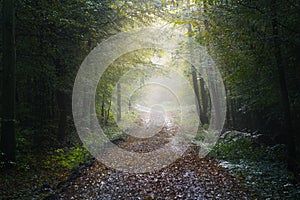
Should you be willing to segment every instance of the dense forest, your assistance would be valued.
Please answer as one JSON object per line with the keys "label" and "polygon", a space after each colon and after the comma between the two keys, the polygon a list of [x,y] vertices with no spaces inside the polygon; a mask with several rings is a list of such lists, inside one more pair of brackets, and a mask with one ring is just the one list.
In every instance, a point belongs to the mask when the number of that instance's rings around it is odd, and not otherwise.
{"label": "dense forest", "polygon": [[[300,133],[300,2],[296,0],[112,0],[1,0],[0,78],[1,82],[0,133],[0,199],[300,199]],[[129,152],[140,152],[145,154],[167,144],[177,132],[184,132],[191,142],[184,153],[171,163],[154,172],[130,173],[103,164],[99,161],[112,155],[97,155],[98,149],[105,148],[114,153],[113,147],[108,147],[107,141]],[[102,48],[114,44],[110,38],[117,40],[120,33],[137,33],[141,33],[148,28],[161,26],[173,31],[180,30],[182,37],[186,38],[187,51],[180,49],[171,53],[163,49],[156,49],[146,45],[136,35],[133,40],[139,47],[122,53],[123,48],[130,49],[131,39],[121,41],[129,47],[114,47],[120,55],[115,58]],[[195,47],[203,47],[208,60],[217,67],[222,83],[211,79],[209,66],[204,73],[193,63],[201,63]],[[219,140],[214,142],[207,155],[201,157],[198,152],[204,149],[203,142],[209,133],[213,123],[217,123],[217,133]],[[146,42],[158,37],[160,43],[174,40],[159,32],[146,33],[143,37]],[[89,127],[101,127],[107,139],[96,144],[98,133]],[[98,66],[89,70],[82,81],[78,76],[82,65]],[[101,51],[100,62],[94,64],[87,55]],[[75,91],[77,80],[85,84],[79,87],[82,101],[77,102]],[[90,137],[79,135],[78,118],[80,123],[91,125],[83,131]],[[114,162],[124,159],[124,154],[111,158]],[[78,116],[73,107],[80,107],[83,115]],[[184,59],[179,57],[186,52],[191,56]],[[105,67],[106,58],[114,61]],[[224,125],[220,116],[224,113]],[[103,69],[101,73],[97,71],[99,67]]]}

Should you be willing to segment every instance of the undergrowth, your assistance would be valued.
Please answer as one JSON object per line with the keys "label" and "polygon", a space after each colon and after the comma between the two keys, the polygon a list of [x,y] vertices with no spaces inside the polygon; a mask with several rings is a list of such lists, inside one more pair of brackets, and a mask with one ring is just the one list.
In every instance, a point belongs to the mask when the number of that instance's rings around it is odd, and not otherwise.
{"label": "undergrowth", "polygon": [[73,147],[66,150],[62,149],[56,149],[55,151],[51,152],[46,156],[44,161],[43,162],[43,167],[50,170],[56,171],[60,171],[73,170],[77,167],[78,167],[80,163],[82,163],[87,160],[91,156],[87,150],[84,148],[79,146],[77,147]]}
{"label": "undergrowth", "polygon": [[300,199],[300,185],[293,185],[294,177],[287,169],[286,162],[286,149],[284,145],[265,146],[247,138],[239,138],[235,140],[220,140],[209,154],[221,161],[220,165],[228,169],[236,176],[243,179],[246,186],[255,192],[261,199]]}
{"label": "undergrowth", "polygon": [[91,156],[86,149],[79,144],[75,145],[72,147],[65,147],[57,148],[56,145],[48,146],[48,150],[40,145],[41,150],[37,149],[32,138],[33,130],[29,129],[25,129],[23,130],[18,130],[17,135],[17,157],[16,162],[12,164],[10,168],[5,167],[4,163],[0,161],[0,199],[42,199],[53,192],[56,185],[63,181],[67,180],[70,175],[80,164],[85,162]]}

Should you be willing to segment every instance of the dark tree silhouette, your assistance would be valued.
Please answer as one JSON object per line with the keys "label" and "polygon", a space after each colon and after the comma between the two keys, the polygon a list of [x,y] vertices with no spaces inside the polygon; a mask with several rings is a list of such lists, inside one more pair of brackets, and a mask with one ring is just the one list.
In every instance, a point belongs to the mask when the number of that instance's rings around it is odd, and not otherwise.
{"label": "dark tree silhouette", "polygon": [[3,88],[2,95],[2,111],[1,134],[1,142],[0,144],[2,153],[4,153],[4,161],[16,161],[16,150],[15,127],[15,104],[16,88],[15,84],[16,80],[15,76],[16,64],[15,36],[15,23],[14,0],[4,0],[2,9],[3,17],[3,71],[2,84]]}

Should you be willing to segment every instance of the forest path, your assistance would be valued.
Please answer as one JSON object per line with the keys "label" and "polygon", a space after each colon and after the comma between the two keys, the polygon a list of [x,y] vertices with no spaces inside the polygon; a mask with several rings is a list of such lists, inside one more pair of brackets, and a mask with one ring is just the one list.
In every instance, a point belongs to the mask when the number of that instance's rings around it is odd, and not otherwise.
{"label": "forest path", "polygon": [[[74,179],[64,184],[57,192],[59,199],[101,199],[105,200],[118,199],[208,199],[253,199],[250,194],[245,188],[241,186],[241,180],[231,176],[227,170],[219,166],[217,161],[210,157],[200,159],[197,151],[195,147],[189,147],[187,151],[178,159],[170,165],[158,171],[145,173],[131,173],[119,171],[108,167],[97,161],[94,162],[90,168],[81,168],[78,176]],[[150,139],[138,139],[133,137],[129,137],[123,142],[118,145],[128,151],[143,152],[148,152],[153,150],[168,142],[177,129],[173,123],[166,123],[166,126],[161,129],[161,131]],[[114,151],[115,147],[111,147],[110,151]]]}

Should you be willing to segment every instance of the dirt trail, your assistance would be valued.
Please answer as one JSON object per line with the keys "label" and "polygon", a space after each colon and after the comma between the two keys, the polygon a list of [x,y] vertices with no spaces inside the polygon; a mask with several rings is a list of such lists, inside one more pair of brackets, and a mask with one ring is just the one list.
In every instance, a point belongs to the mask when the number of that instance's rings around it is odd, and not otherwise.
{"label": "dirt trail", "polygon": [[[209,199],[254,199],[248,190],[241,186],[241,180],[231,176],[228,171],[218,165],[217,161],[212,158],[208,157],[201,159],[198,156],[198,152],[195,147],[189,147],[187,151],[178,159],[170,165],[158,171],[146,173],[131,173],[119,171],[105,166],[96,160],[90,168],[82,168],[78,177],[62,186],[57,193],[58,199],[102,199],[106,200],[115,199]],[[119,144],[119,147],[131,151],[143,153],[152,151],[169,142],[178,129],[170,120],[157,134],[149,139],[138,139],[134,137],[128,137],[126,141]],[[114,152],[114,149],[109,150]]]}

